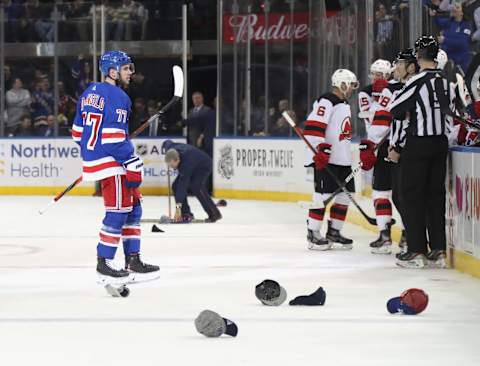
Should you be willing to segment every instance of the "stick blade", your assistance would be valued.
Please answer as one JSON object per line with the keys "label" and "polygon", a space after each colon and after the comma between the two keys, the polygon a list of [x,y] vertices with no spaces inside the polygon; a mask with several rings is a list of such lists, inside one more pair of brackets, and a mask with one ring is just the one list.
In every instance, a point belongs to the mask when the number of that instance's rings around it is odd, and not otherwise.
{"label": "stick blade", "polygon": [[284,111],[282,114],[282,115],[286,120],[292,127],[295,127],[296,125],[292,118],[291,117],[287,112],[288,111]]}
{"label": "stick blade", "polygon": [[38,210],[39,215],[43,215],[50,207],[52,205],[56,202],[55,200],[51,200],[47,205],[42,208]]}
{"label": "stick blade", "polygon": [[174,94],[175,96],[180,98],[183,96],[184,86],[184,75],[182,69],[178,65],[174,65],[172,69],[174,81]]}

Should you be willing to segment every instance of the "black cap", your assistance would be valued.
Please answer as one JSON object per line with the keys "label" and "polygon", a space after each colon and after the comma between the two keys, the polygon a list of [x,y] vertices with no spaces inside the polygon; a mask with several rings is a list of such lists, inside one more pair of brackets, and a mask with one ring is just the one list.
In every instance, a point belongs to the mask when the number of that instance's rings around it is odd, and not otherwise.
{"label": "black cap", "polygon": [[416,64],[416,56],[415,52],[413,48],[408,48],[398,52],[396,58],[397,61],[403,60],[409,62],[415,62]]}
{"label": "black cap", "polygon": [[415,43],[415,51],[419,58],[425,58],[433,61],[436,59],[439,49],[439,45],[435,37],[430,35],[428,36],[425,35],[418,38]]}
{"label": "black cap", "polygon": [[311,306],[324,305],[326,300],[326,293],[322,287],[320,287],[313,293],[309,295],[306,295],[298,296],[294,299],[289,302],[289,305],[300,305]]}

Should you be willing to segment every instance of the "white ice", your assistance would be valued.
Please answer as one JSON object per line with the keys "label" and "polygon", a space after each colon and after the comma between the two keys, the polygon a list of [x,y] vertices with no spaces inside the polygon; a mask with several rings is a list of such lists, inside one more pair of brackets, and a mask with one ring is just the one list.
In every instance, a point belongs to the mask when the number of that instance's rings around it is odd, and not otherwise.
{"label": "white ice", "polygon": [[[0,365],[92,366],[97,365],[229,365],[302,365],[402,365],[449,365],[461,366],[480,365],[480,281],[452,270],[406,270],[395,267],[393,256],[375,256],[369,253],[368,243],[376,234],[347,223],[344,233],[356,239],[354,249],[349,252],[312,252],[305,248],[305,211],[294,203],[284,203],[228,200],[229,205],[222,210],[225,219],[215,224],[163,225],[164,233],[151,233],[151,224],[143,224],[143,259],[161,266],[162,276],[159,281],[132,286],[129,298],[112,298],[95,282],[96,244],[98,231],[103,214],[101,199],[89,197],[65,197],[42,217],[36,213],[50,198],[2,196],[0,200],[2,232],[0,239]],[[266,278],[276,279],[287,290],[289,300],[298,295],[311,293],[322,285],[328,294],[324,307],[291,307],[286,303],[279,307],[263,307],[254,297],[254,286]],[[206,339],[195,331],[193,320],[203,309],[211,309],[236,322],[239,328],[238,338]],[[396,316],[387,314],[385,302],[410,287],[422,288],[430,295],[430,303],[425,312],[417,316]],[[154,218],[166,213],[167,206],[165,197],[146,197],[144,203],[145,218]],[[194,212],[202,216],[199,206],[192,200]],[[117,257],[121,263],[123,253],[119,250]]]}

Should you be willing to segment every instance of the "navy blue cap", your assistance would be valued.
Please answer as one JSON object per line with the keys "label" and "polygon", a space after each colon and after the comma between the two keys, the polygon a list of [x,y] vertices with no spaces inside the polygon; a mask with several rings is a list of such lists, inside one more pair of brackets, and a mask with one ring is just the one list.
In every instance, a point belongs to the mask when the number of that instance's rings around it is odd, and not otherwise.
{"label": "navy blue cap", "polygon": [[405,304],[401,299],[401,297],[395,297],[388,300],[387,304],[387,308],[388,312],[392,314],[399,313],[406,315],[416,315],[417,313],[413,308]]}

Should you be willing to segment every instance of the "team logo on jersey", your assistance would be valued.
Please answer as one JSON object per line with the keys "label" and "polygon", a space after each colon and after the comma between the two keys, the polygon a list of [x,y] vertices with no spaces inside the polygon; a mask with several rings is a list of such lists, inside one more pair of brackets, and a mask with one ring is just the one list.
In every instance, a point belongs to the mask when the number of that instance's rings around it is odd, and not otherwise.
{"label": "team logo on jersey", "polygon": [[220,158],[217,165],[217,171],[220,175],[222,177],[226,179],[230,179],[234,174],[234,163],[232,151],[232,146],[228,144],[221,148],[220,149]]}
{"label": "team logo on jersey", "polygon": [[339,137],[339,141],[342,141],[346,139],[349,140],[351,140],[352,134],[352,130],[351,121],[350,117],[346,117],[342,122],[341,127],[341,131]]}

